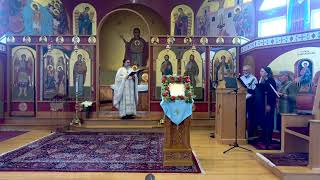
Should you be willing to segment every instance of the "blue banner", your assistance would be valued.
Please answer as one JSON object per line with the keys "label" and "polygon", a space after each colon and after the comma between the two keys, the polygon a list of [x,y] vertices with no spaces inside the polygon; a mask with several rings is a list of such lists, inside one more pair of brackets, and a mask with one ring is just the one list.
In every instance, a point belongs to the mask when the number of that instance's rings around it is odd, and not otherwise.
{"label": "blue banner", "polygon": [[160,104],[165,114],[171,121],[177,125],[184,121],[183,120],[192,115],[192,107],[193,103],[186,103],[185,100],[176,100],[173,102],[167,102],[162,100]]}

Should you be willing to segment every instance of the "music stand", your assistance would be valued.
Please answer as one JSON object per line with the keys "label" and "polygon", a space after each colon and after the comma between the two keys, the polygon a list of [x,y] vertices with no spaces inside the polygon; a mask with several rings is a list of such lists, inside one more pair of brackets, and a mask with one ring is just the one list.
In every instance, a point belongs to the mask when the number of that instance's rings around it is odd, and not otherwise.
{"label": "music stand", "polygon": [[237,80],[237,78],[231,77],[225,77],[224,79],[225,83],[225,87],[227,88],[234,89],[238,89]]}
{"label": "music stand", "polygon": [[[239,80],[243,87],[247,88],[243,81],[239,78],[230,78],[227,80],[231,82],[229,83],[236,87],[230,92],[230,93],[234,92],[235,94],[236,99],[235,108],[235,138],[235,142],[232,144],[229,145],[233,147],[231,147],[222,153],[224,153],[224,154],[235,148],[240,148],[245,150],[248,151],[252,152],[252,150],[239,146],[238,141],[238,134],[237,129],[238,131],[238,125],[237,102],[238,92],[239,88],[237,84],[237,80]],[[226,88],[228,84],[226,80]]]}

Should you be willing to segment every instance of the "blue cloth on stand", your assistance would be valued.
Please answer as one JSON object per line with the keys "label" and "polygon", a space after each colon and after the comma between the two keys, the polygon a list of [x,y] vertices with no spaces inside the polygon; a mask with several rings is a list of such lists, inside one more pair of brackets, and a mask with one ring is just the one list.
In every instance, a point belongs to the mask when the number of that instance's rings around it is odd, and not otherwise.
{"label": "blue cloth on stand", "polygon": [[167,102],[162,100],[160,104],[165,114],[171,121],[177,125],[179,125],[184,120],[192,114],[192,107],[193,103],[187,103],[183,100],[177,100],[174,102]]}

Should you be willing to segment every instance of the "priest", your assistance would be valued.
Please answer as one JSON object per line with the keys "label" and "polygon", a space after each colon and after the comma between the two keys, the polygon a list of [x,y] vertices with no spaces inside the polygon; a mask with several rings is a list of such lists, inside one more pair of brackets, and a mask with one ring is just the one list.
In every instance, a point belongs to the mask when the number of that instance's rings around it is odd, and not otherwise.
{"label": "priest", "polygon": [[129,76],[129,75],[133,70],[130,65],[131,65],[131,61],[128,59],[124,59],[123,62],[123,67],[119,68],[116,74],[114,88],[113,86],[114,91],[113,100],[113,105],[119,110],[119,114],[122,119],[133,119],[136,114],[136,107],[138,103],[138,88],[137,90],[138,80],[137,75],[135,74]]}

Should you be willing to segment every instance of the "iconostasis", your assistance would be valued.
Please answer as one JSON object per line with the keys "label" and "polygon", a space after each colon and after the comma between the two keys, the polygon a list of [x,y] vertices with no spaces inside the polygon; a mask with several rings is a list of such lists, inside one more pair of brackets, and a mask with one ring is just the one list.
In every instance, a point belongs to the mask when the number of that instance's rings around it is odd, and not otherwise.
{"label": "iconostasis", "polygon": [[[8,70],[5,77],[8,81],[5,85],[4,99],[9,102],[4,104],[10,115],[28,115],[32,116],[39,111],[50,111],[52,102],[57,97],[62,97],[73,103],[77,94],[84,100],[91,100],[98,103],[106,101],[108,106],[112,106],[112,86],[117,69],[121,67],[123,58],[132,59],[134,63],[145,70],[139,79],[143,104],[139,104],[138,111],[162,111],[159,105],[161,86],[161,77],[166,74],[189,75],[194,89],[195,111],[202,112],[214,112],[215,92],[216,82],[223,77],[237,76],[239,72],[239,57],[240,47],[245,50],[248,45],[241,47],[249,39],[256,39],[258,32],[258,21],[270,11],[261,11],[253,0],[246,0],[236,1],[232,0],[189,2],[182,1],[178,3],[142,0],[137,3],[124,3],[120,2],[107,4],[99,1],[90,3],[78,3],[73,1],[55,0],[27,0],[23,1],[7,1],[0,10],[0,14],[4,14],[0,23],[0,34],[7,33],[6,55],[8,60],[4,68]],[[262,65],[269,65],[277,72],[283,69],[290,72],[300,88],[301,99],[307,99],[312,100],[319,71],[316,57],[318,52],[315,45],[306,46],[302,45],[291,49],[275,49],[277,53],[267,51],[262,53],[257,49],[241,51],[241,64],[250,64],[257,75]],[[292,24],[298,17],[294,17],[291,0],[288,7],[288,25]],[[310,109],[310,103],[301,103],[299,107],[303,109]],[[315,1],[305,1],[310,7],[317,8]],[[64,107],[64,111],[73,111],[74,105]],[[274,46],[265,47],[263,41],[261,47],[266,50]],[[268,1],[261,1],[262,5]],[[295,29],[288,32],[297,32]]]}
{"label": "iconostasis", "polygon": [[71,111],[75,108],[73,106],[76,96],[82,100],[86,100],[95,101],[95,61],[95,37],[91,36],[86,37],[60,36],[9,36],[7,44],[8,52],[7,57],[12,60],[7,65],[7,76],[10,83],[8,87],[10,90],[7,95],[8,101],[8,108],[11,115],[27,115],[34,116],[36,111],[51,111],[51,103],[59,100],[67,101],[72,106],[65,106],[63,111]]}
{"label": "iconostasis", "polygon": [[[224,76],[235,77],[238,72],[238,54],[241,38],[237,37],[207,37],[197,37],[167,36],[153,36],[150,41],[151,43],[151,55],[152,61],[150,69],[150,91],[151,111],[159,109],[158,103],[161,99],[161,80],[163,75],[186,75],[190,76],[192,88],[193,87],[196,112],[205,112],[214,111],[214,103],[215,99],[214,94],[215,73]],[[226,65],[223,71],[219,70],[218,64],[225,60]]]}

